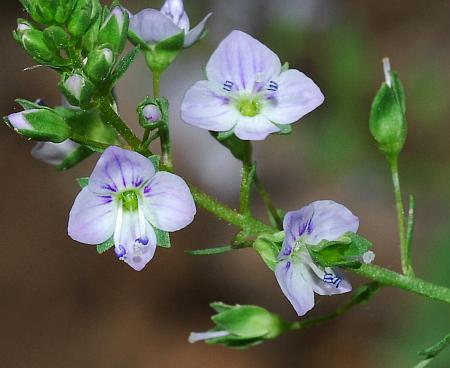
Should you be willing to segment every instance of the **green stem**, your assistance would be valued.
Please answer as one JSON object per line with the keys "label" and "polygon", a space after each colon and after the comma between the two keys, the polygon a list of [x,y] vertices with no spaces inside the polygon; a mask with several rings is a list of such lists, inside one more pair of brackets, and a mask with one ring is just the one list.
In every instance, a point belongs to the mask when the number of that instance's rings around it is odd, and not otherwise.
{"label": "green stem", "polygon": [[[406,230],[406,256],[408,260],[412,260],[412,255],[411,253],[412,249],[412,245],[413,235],[415,224],[415,211],[416,205],[414,196],[410,195],[409,197],[408,216],[408,220]],[[410,269],[410,275],[414,275],[414,273],[412,267]]]}
{"label": "green stem", "polygon": [[389,157],[389,161],[394,189],[398,223],[400,244],[401,264],[402,270],[404,274],[409,275],[413,274],[410,256],[410,251],[409,253],[406,238],[405,215],[400,184],[398,169],[398,156]]}
{"label": "green stem", "polygon": [[359,269],[347,269],[360,275],[378,282],[382,284],[398,288],[418,294],[432,299],[450,303],[450,290],[449,288],[436,285],[413,276],[405,275],[374,265],[363,264]]}
{"label": "green stem", "polygon": [[136,136],[128,126],[120,117],[112,107],[107,97],[102,96],[97,99],[98,108],[101,113],[106,124],[108,124],[118,132],[134,150],[144,155],[148,156],[152,154],[147,148],[142,148],[140,139]]}
{"label": "green stem", "polygon": [[242,214],[237,212],[204,193],[193,185],[190,185],[191,192],[195,201],[198,205],[214,215],[230,224],[247,231],[249,235],[258,235],[261,233],[272,233],[277,231],[277,230],[248,215]]}
{"label": "green stem", "polygon": [[255,182],[257,190],[263,201],[267,209],[270,213],[273,219],[274,219],[278,229],[283,229],[283,220],[280,216],[270,197],[270,196],[262,184],[262,183],[257,175],[255,177]]}
{"label": "green stem", "polygon": [[252,179],[251,175],[252,169],[251,159],[252,153],[252,147],[250,141],[243,141],[244,146],[245,148],[245,152],[244,157],[242,161],[243,166],[242,169],[242,174],[240,196],[240,212],[247,215],[250,214],[250,200],[252,185]]}

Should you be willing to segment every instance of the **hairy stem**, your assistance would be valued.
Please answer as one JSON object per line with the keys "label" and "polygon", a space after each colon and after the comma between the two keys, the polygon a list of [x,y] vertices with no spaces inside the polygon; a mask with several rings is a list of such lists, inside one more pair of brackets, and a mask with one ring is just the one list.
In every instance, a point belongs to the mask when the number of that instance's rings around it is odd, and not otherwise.
{"label": "hairy stem", "polygon": [[450,288],[439,286],[416,277],[405,275],[374,265],[363,264],[359,269],[348,269],[348,270],[370,279],[378,282],[382,284],[398,288],[424,296],[432,299],[450,303]]}
{"label": "hairy stem", "polygon": [[244,141],[245,149],[245,156],[242,162],[243,166],[242,169],[242,173],[240,195],[240,212],[247,215],[250,214],[250,200],[252,185],[252,177],[251,179],[252,166],[251,162],[252,150],[251,141]]}
{"label": "hairy stem", "polygon": [[249,215],[245,215],[237,212],[204,193],[193,185],[190,185],[191,192],[196,203],[201,207],[219,218],[231,224],[248,232],[249,235],[258,235],[261,233],[272,233],[277,230],[263,223]]}
{"label": "hairy stem", "polygon": [[389,161],[394,189],[398,223],[399,233],[400,247],[401,261],[401,265],[403,273],[407,275],[412,275],[411,254],[406,240],[406,236],[405,215],[398,171],[398,156],[389,158]]}
{"label": "hairy stem", "polygon": [[128,126],[120,117],[112,107],[107,97],[102,96],[97,99],[98,108],[105,122],[117,131],[134,150],[142,154],[147,156],[153,154],[146,148],[142,148],[140,139],[136,136]]}

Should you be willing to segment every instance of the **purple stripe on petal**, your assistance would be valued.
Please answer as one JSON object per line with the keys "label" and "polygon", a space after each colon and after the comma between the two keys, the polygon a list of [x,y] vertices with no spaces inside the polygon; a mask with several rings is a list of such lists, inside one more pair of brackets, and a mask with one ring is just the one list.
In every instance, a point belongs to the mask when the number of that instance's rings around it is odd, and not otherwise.
{"label": "purple stripe on petal", "polygon": [[126,186],[126,180],[123,172],[122,165],[118,156],[117,155],[113,155],[114,159],[118,166],[121,174],[122,183],[125,188]]}
{"label": "purple stripe on petal", "polygon": [[144,189],[144,195],[148,195],[147,194],[151,193],[152,189],[150,184],[148,184]]}

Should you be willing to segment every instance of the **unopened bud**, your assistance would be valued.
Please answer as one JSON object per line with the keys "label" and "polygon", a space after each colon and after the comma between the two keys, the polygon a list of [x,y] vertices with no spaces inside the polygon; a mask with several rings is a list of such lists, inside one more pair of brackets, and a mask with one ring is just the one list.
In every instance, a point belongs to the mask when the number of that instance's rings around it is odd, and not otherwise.
{"label": "unopened bud", "polygon": [[79,74],[65,74],[59,85],[60,90],[67,99],[70,104],[74,106],[80,106],[82,107],[88,105],[91,101],[93,95],[94,89],[94,85],[88,80],[83,76]]}
{"label": "unopened bud", "polygon": [[106,80],[109,76],[112,70],[114,63],[114,56],[113,51],[109,48],[103,47],[105,48],[98,48],[92,51],[88,56],[86,64],[84,68],[87,75],[92,81],[97,82],[101,82]]}
{"label": "unopened bud", "polygon": [[119,54],[123,51],[127,37],[128,31],[129,20],[129,16],[127,12],[119,6],[115,6],[105,20],[100,28],[98,35],[98,40],[99,44],[107,44],[112,46],[113,51],[117,54]]}

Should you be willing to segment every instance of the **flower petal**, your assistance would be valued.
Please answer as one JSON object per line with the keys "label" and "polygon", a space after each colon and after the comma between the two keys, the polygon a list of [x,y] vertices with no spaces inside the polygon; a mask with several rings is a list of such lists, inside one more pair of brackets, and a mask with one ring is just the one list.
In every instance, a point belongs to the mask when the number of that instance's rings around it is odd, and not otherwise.
{"label": "flower petal", "polygon": [[293,123],[322,104],[324,100],[324,97],[318,86],[309,78],[298,70],[291,69],[280,74],[274,81],[277,85],[277,91],[270,94],[270,98],[263,108],[262,113],[273,122],[280,124],[289,124]]}
{"label": "flower petal", "polygon": [[289,257],[292,253],[295,247],[296,241],[306,232],[311,230],[310,226],[310,222],[313,214],[313,205],[308,205],[296,211],[291,211],[287,212],[284,218],[283,223],[283,227],[285,235],[282,248],[280,252],[279,259],[283,259]]}
{"label": "flower petal", "polygon": [[143,210],[148,221],[154,226],[159,229],[172,232],[182,229],[192,222],[196,212],[196,208],[190,191],[187,185],[183,179],[173,174],[166,172],[158,172],[147,185],[144,190]]}
{"label": "flower petal", "polygon": [[89,189],[95,193],[108,193],[121,191],[127,189],[140,187],[150,180],[154,176],[155,172],[153,164],[145,157],[135,152],[126,150],[115,146],[111,146],[104,151],[97,164],[89,180]]}
{"label": "flower petal", "polygon": [[34,158],[44,162],[51,165],[57,166],[61,164],[67,156],[68,156],[80,146],[80,145],[70,140],[67,140],[61,143],[43,142],[37,143],[34,147],[31,153]]}
{"label": "flower petal", "polygon": [[228,81],[232,83],[234,89],[252,91],[256,87],[262,83],[263,85],[280,74],[281,70],[281,62],[276,54],[260,42],[246,33],[239,31],[233,31],[222,41],[211,57],[206,68],[208,79],[221,86]]}
{"label": "flower petal", "polygon": [[130,30],[146,42],[150,44],[155,44],[177,34],[183,31],[168,17],[157,10],[153,9],[144,9],[130,19]]}
{"label": "flower petal", "polygon": [[312,287],[304,277],[302,271],[303,264],[301,263],[294,264],[291,260],[287,259],[279,262],[276,267],[275,274],[278,282],[284,294],[291,303],[299,316],[303,316],[314,307],[314,295]]}
{"label": "flower petal", "polygon": [[145,219],[143,224],[140,223],[138,211],[124,211],[122,221],[120,228],[120,233],[115,242],[116,249],[122,247],[125,249],[125,253],[122,258],[127,264],[137,271],[141,271],[149,261],[153,258],[156,248],[157,238],[156,240],[156,235],[151,225]]}
{"label": "flower petal", "polygon": [[200,81],[188,90],[183,100],[181,108],[181,115],[183,120],[188,124],[213,131],[227,131],[233,128],[240,116],[237,110],[230,102],[228,97],[214,86],[214,84],[208,81]]}
{"label": "flower petal", "polygon": [[82,243],[94,245],[100,244],[106,241],[113,235],[117,211],[116,206],[111,196],[107,195],[97,195],[91,192],[88,187],[85,187],[76,198],[73,206],[70,212],[68,227],[68,233],[71,238]]}
{"label": "flower petal", "polygon": [[352,287],[350,283],[333,269],[328,267],[323,270],[313,262],[309,254],[305,254],[304,256],[309,257],[309,260],[303,261],[305,266],[302,270],[304,278],[307,280],[315,292],[320,295],[335,295],[352,291]]}
{"label": "flower petal", "polygon": [[200,39],[205,29],[207,20],[212,14],[213,13],[208,13],[205,17],[200,23],[187,33],[184,42],[184,47],[187,48],[191,46]]}
{"label": "flower petal", "polygon": [[257,115],[253,117],[244,116],[240,116],[237,124],[234,130],[235,135],[242,140],[264,140],[269,134],[274,133],[280,131],[280,130],[277,126],[270,122],[267,118],[262,115]]}
{"label": "flower petal", "polygon": [[311,206],[313,211],[309,228],[305,235],[306,242],[311,245],[315,245],[323,240],[327,240],[331,241],[336,240],[347,232],[357,232],[359,225],[359,219],[350,212],[346,207],[331,200],[324,200],[311,203],[309,206]]}

